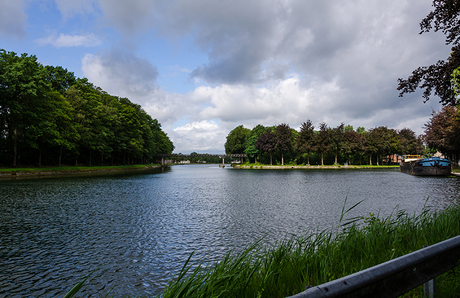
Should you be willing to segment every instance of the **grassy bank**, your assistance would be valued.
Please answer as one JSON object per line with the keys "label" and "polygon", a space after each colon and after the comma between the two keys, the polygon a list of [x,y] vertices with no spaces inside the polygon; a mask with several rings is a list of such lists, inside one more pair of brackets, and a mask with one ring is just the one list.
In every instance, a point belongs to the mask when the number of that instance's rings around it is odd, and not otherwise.
{"label": "grassy bank", "polygon": [[242,169],[313,169],[311,170],[320,169],[380,169],[399,168],[399,165],[352,165],[323,165],[325,166],[317,165],[295,165],[291,164],[281,165],[268,165],[256,163],[257,164],[244,163],[246,164],[232,164],[232,167]]}
{"label": "grassy bank", "polygon": [[139,170],[143,170],[153,168],[160,167],[160,165],[152,164],[147,164],[145,165],[134,165],[112,166],[72,166],[50,167],[42,167],[4,168],[0,168],[0,177],[23,176],[55,175],[67,175],[84,173],[111,172],[122,171]]}
{"label": "grassy bank", "polygon": [[[409,214],[399,209],[385,219],[370,213],[367,217],[345,219],[347,211],[343,211],[339,226],[328,230],[309,233],[282,241],[273,246],[264,245],[263,238],[250,245],[240,253],[229,252],[216,264],[206,264],[205,260],[200,264],[191,264],[189,259],[175,278],[170,281],[164,290],[158,297],[284,297],[302,292],[309,286],[315,286],[362,270],[442,241],[460,234],[460,205],[454,205],[441,212],[430,212],[429,208],[424,208],[420,214]],[[457,297],[460,292],[460,276],[457,268],[436,278],[436,297]],[[420,286],[402,297],[423,297],[423,288]],[[84,286],[85,280],[76,285],[65,297],[72,297]],[[116,293],[116,288],[111,293]]]}
{"label": "grassy bank", "polygon": [[[197,267],[187,263],[175,278],[168,285],[160,297],[283,297],[301,292],[309,285],[318,285],[353,273],[414,251],[460,234],[460,206],[454,206],[442,212],[432,213],[425,209],[418,215],[410,215],[400,210],[386,218],[380,218],[371,214],[360,221],[350,221],[342,224],[339,228],[321,232],[311,233],[280,242],[273,247],[265,247],[262,241],[258,241],[239,253],[228,253],[219,263]],[[438,297],[457,297],[460,290],[460,277],[451,271],[437,278]],[[420,287],[405,295],[409,297],[423,297],[422,290]]]}

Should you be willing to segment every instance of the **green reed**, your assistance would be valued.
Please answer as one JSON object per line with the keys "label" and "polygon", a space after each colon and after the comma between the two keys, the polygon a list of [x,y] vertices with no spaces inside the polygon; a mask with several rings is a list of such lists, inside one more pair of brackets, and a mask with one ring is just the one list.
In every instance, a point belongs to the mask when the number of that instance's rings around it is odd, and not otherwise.
{"label": "green reed", "polygon": [[[255,242],[239,253],[228,252],[220,262],[207,266],[200,265],[193,267],[189,259],[180,272],[166,287],[159,297],[284,297],[301,292],[309,285],[318,285],[359,271],[428,246],[460,234],[460,206],[452,206],[441,212],[430,212],[429,207],[425,207],[420,214],[409,214],[402,210],[395,210],[390,216],[382,218],[373,214],[367,217],[344,219],[345,215],[357,205],[342,212],[338,228],[310,233],[282,241],[273,246],[265,246],[261,240]],[[443,297],[456,297],[460,289],[460,278],[451,271],[437,278],[437,288]],[[421,289],[416,289],[405,296],[409,297],[422,297]]]}
{"label": "green reed", "polygon": [[[419,214],[409,214],[403,210],[395,209],[393,213],[387,217],[371,214],[366,217],[345,218],[349,212],[362,202],[345,210],[346,201],[337,227],[321,231],[307,233],[278,242],[274,245],[266,245],[261,238],[248,246],[240,252],[230,251],[218,262],[208,265],[203,262],[196,264],[191,263],[193,252],[189,257],[179,273],[167,285],[159,297],[284,297],[304,291],[307,286],[314,286],[351,274],[453,237],[460,234],[460,205],[455,205],[439,212],[431,212],[429,207],[425,206]],[[457,268],[436,278],[437,297],[457,297],[460,292],[460,276]],[[423,297],[423,289],[419,287],[403,296],[406,297]],[[85,280],[76,285],[65,297],[72,297],[84,286]]]}

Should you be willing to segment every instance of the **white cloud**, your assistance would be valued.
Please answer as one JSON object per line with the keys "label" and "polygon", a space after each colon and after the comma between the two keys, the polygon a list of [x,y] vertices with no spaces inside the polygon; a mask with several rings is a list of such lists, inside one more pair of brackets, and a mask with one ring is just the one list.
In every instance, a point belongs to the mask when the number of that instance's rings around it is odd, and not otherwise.
{"label": "white cloud", "polygon": [[41,38],[36,40],[37,43],[42,46],[47,45],[52,45],[58,48],[65,47],[90,47],[97,46],[101,44],[101,42],[97,36],[93,34],[81,35],[69,35],[60,33],[58,37],[54,34],[49,36],[45,38]]}
{"label": "white cloud", "polygon": [[129,51],[126,51],[119,48],[105,51],[97,55],[87,54],[82,58],[82,69],[83,73],[91,82],[112,94],[118,96],[138,99],[142,99],[154,92],[156,88],[156,80],[158,76],[157,68],[151,64],[148,60],[139,57]]}
{"label": "white cloud", "polygon": [[22,38],[26,36],[27,14],[24,12],[25,4],[23,0],[17,0],[13,1],[9,0],[0,0],[0,36],[19,38]]}
{"label": "white cloud", "polygon": [[64,18],[68,18],[71,17],[76,14],[81,14],[90,13],[94,12],[94,7],[97,1],[98,0],[77,0],[79,1],[71,0],[55,0],[57,6]]}
{"label": "white cloud", "polygon": [[[152,2],[145,0],[136,0],[115,5],[107,0],[99,0],[104,20],[126,36],[152,30],[156,35],[145,35],[152,38],[158,35],[168,40],[191,38],[197,48],[208,55],[208,62],[198,64],[189,63],[190,73],[196,88],[186,94],[169,93],[156,87],[157,72],[146,71],[152,75],[138,75],[146,64],[146,70],[156,69],[148,62],[132,53],[106,53],[86,56],[83,61],[83,71],[90,80],[110,93],[125,96],[140,104],[154,117],[160,120],[170,136],[175,136],[175,142],[190,142],[190,148],[203,148],[207,142],[196,142],[192,135],[206,134],[215,148],[223,144],[228,131],[241,124],[251,128],[260,123],[267,126],[286,122],[295,128],[308,119],[317,124],[324,121],[331,127],[344,123],[369,128],[381,125],[396,128],[410,125],[417,133],[430,116],[431,106],[423,104],[418,92],[399,99],[397,89],[397,77],[407,77],[416,67],[433,63],[448,56],[449,50],[444,44],[442,34],[418,34],[420,21],[430,10],[429,1],[406,0],[391,0],[384,2],[376,0],[338,1],[290,0],[267,5],[264,1],[225,0],[221,1],[204,0],[198,1],[173,0]],[[168,73],[161,76],[166,79],[187,70],[167,69]],[[186,117],[191,123],[172,130],[175,122]],[[198,125],[219,125],[211,134]],[[223,142],[214,138],[223,134]],[[215,123],[209,119],[219,119]]]}
{"label": "white cloud", "polygon": [[141,0],[130,1],[120,0],[99,0],[99,5],[104,14],[103,19],[111,26],[117,29],[125,35],[125,37],[130,37],[138,32],[141,32],[148,29],[152,29],[155,23],[154,12],[156,12],[161,1]]}
{"label": "white cloud", "polygon": [[189,153],[193,152],[206,153],[224,153],[224,144],[228,132],[220,127],[214,120],[204,120],[203,121],[187,123],[186,125],[176,128],[167,134],[171,137],[171,138],[176,148],[174,152],[181,153]]}
{"label": "white cloud", "polygon": [[193,130],[206,131],[210,131],[218,129],[219,127],[214,121],[210,121],[204,120],[203,121],[197,122],[187,123],[186,125],[179,127],[175,128],[173,131],[181,133],[185,133],[189,132]]}

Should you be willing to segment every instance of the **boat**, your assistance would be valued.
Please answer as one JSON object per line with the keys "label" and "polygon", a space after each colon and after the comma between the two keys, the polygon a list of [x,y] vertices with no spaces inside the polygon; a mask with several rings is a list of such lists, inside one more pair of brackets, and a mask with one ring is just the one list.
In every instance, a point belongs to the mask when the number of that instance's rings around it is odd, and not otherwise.
{"label": "boat", "polygon": [[446,176],[451,175],[451,163],[448,159],[440,157],[436,157],[422,158],[418,155],[407,155],[401,163],[400,168],[401,172],[413,175],[420,176]]}

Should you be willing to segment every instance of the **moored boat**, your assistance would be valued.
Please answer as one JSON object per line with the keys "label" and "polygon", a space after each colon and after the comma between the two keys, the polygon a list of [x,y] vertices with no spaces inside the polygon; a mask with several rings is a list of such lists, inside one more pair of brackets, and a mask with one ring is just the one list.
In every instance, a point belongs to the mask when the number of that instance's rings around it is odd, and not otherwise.
{"label": "moored boat", "polygon": [[413,175],[420,176],[447,176],[451,174],[451,164],[449,160],[445,158],[438,157],[422,158],[420,156],[412,155],[408,155],[400,165],[401,172]]}

